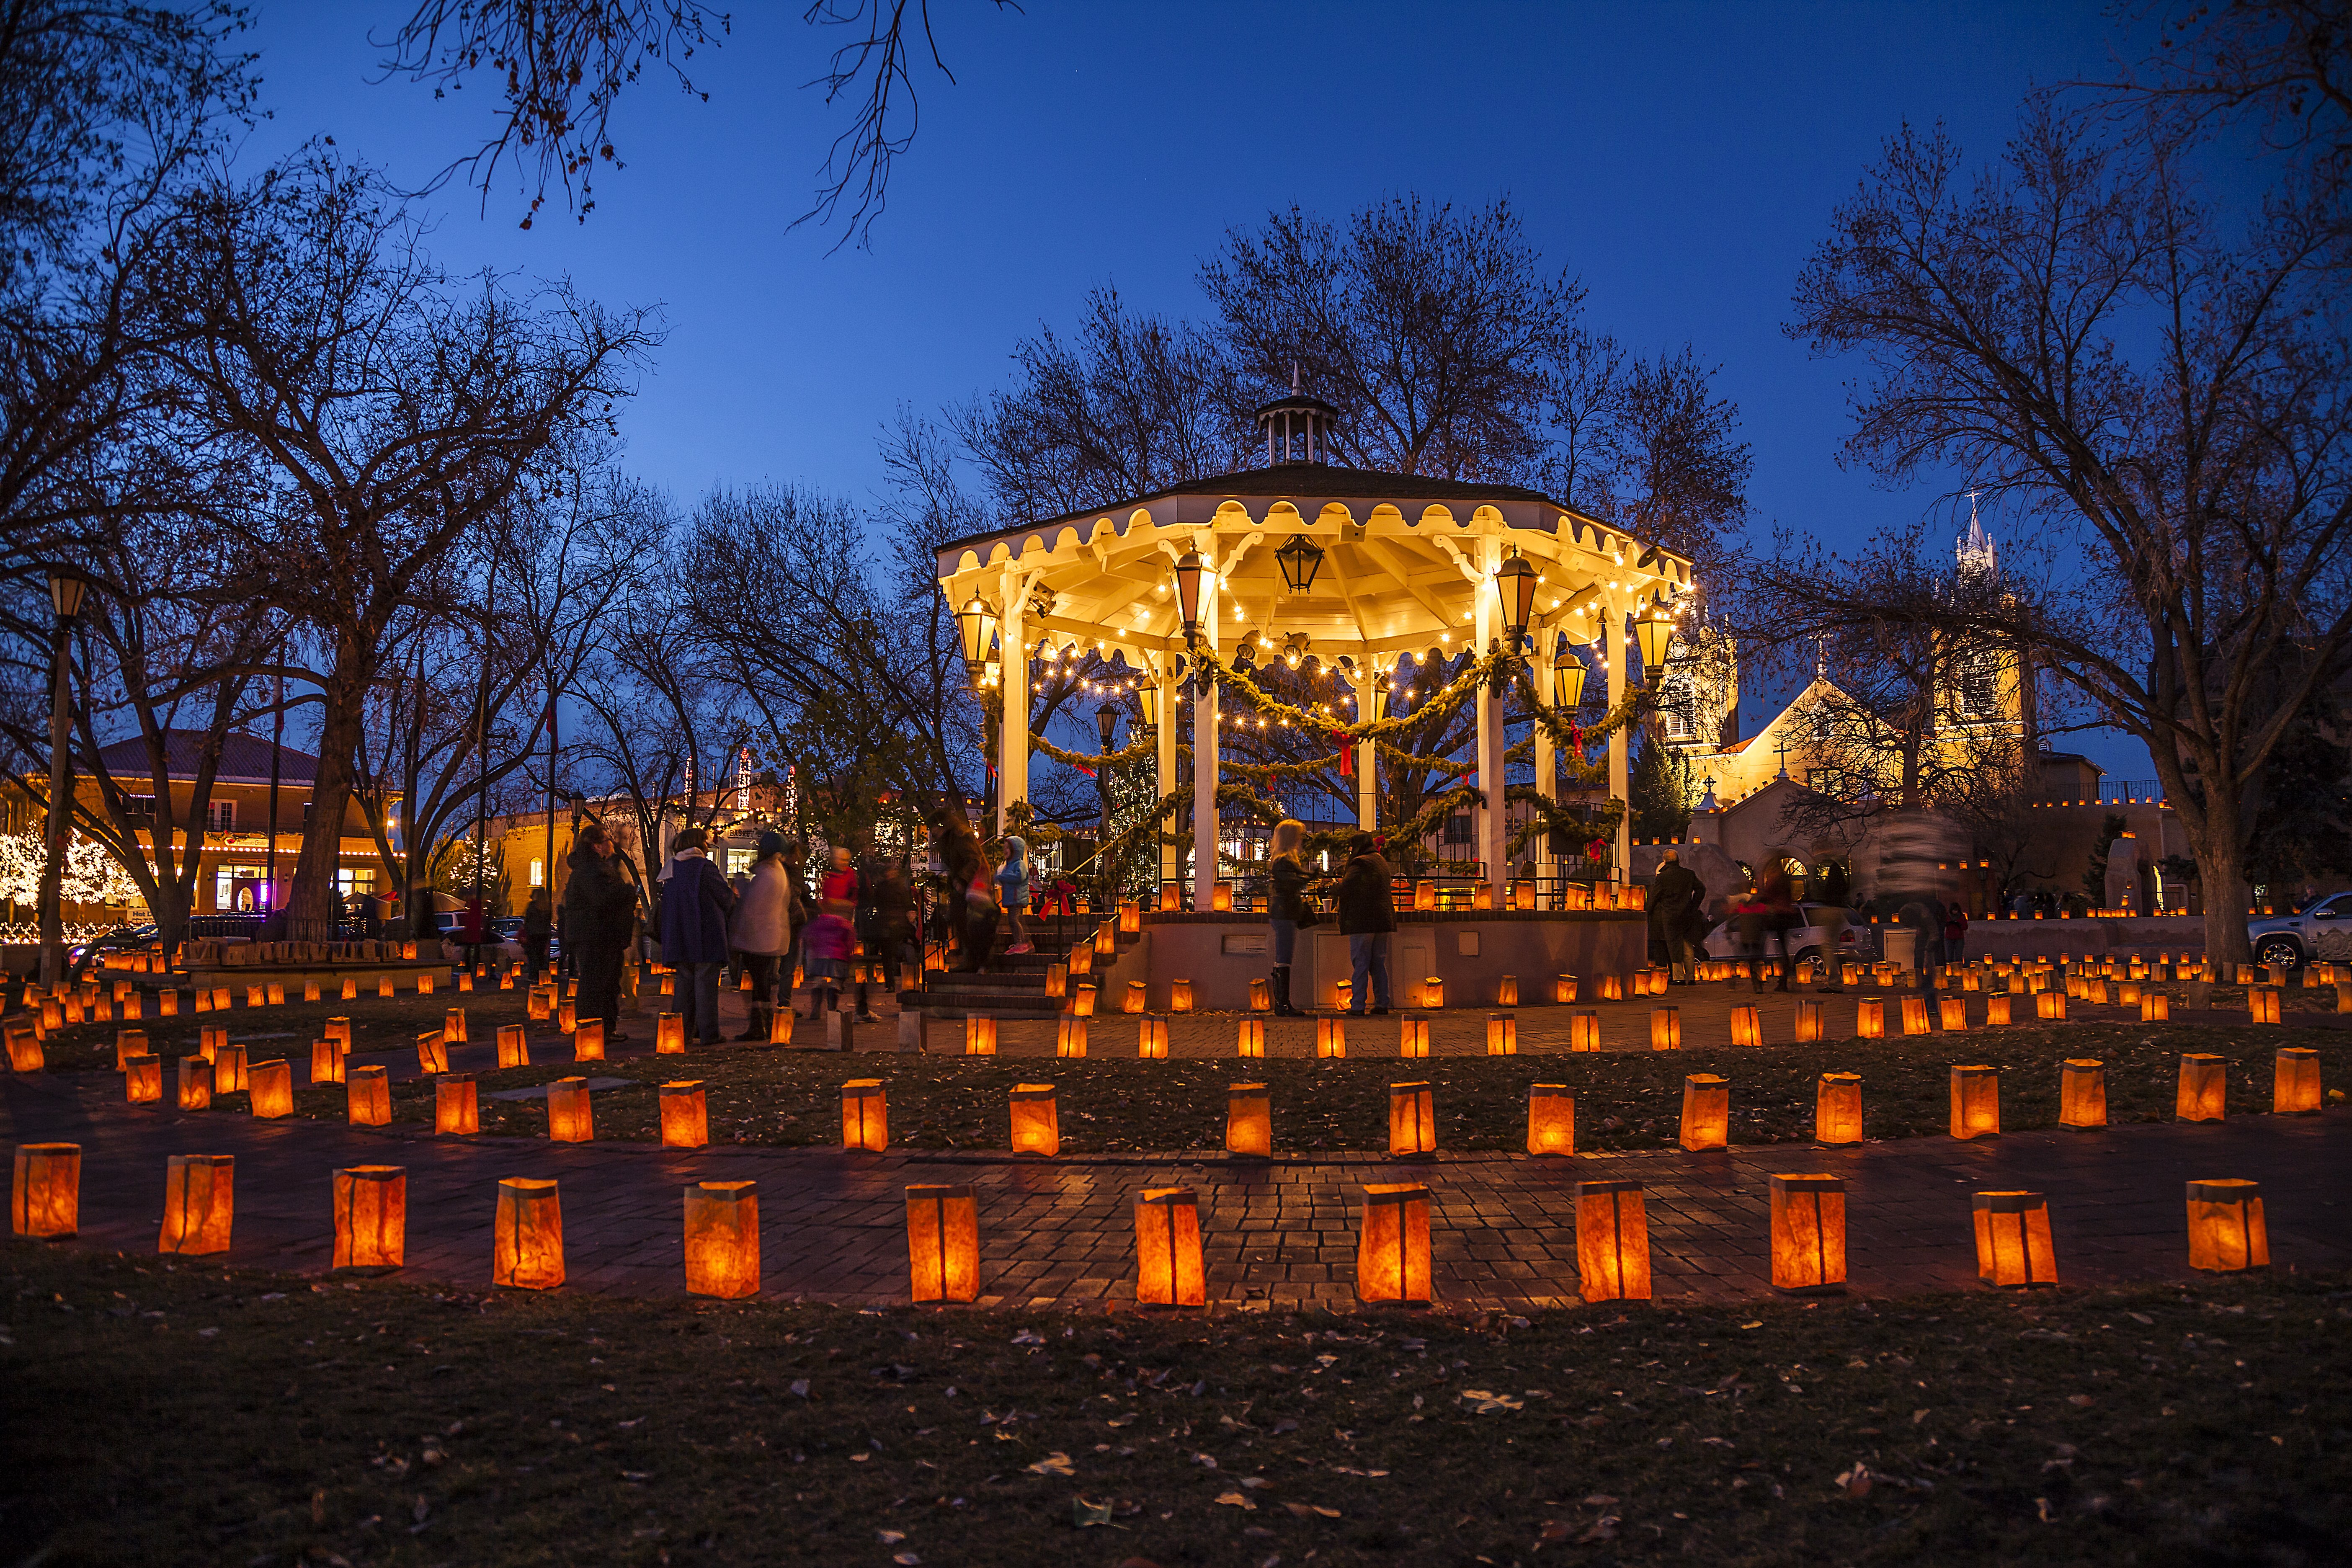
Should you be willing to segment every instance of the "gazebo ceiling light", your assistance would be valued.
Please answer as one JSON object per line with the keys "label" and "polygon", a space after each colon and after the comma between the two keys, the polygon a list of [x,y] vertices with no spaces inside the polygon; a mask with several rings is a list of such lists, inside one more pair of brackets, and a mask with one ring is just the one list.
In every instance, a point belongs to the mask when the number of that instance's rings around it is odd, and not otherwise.
{"label": "gazebo ceiling light", "polygon": [[1275,553],[1289,594],[1302,595],[1309,592],[1325,558],[1326,552],[1316,545],[1304,534],[1295,534],[1284,547]]}

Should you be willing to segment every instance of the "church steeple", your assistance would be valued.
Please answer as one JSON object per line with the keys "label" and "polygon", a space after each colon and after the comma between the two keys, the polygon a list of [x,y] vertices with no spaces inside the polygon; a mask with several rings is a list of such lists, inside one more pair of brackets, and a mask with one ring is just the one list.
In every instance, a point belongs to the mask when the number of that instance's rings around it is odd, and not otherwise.
{"label": "church steeple", "polygon": [[1956,552],[1959,572],[1964,576],[1992,574],[1998,571],[1997,546],[1982,528],[1978,512],[1978,491],[1969,492],[1971,502],[1970,528],[1958,542]]}

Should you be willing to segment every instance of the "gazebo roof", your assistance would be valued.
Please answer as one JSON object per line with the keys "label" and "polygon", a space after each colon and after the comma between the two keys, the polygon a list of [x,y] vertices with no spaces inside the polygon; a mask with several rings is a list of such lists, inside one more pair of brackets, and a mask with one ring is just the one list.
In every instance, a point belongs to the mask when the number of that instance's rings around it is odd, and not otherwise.
{"label": "gazebo roof", "polygon": [[[1691,563],[1527,489],[1496,484],[1292,463],[1180,484],[1130,501],[949,542],[938,551],[938,578],[951,607],[977,595],[1001,615],[1013,596],[1048,608],[1022,616],[1022,637],[1129,653],[1140,665],[1185,647],[1171,584],[1173,562],[1190,550],[1213,562],[1219,579],[1218,643],[1230,647],[1241,635],[1305,633],[1326,660],[1344,655],[1384,664],[1402,653],[1460,653],[1495,561],[1510,549],[1527,556],[1542,577],[1530,628],[1585,641],[1601,635],[1592,609],[1611,592],[1627,605],[1668,600],[1690,588]],[[1288,594],[1275,552],[1299,534],[1326,552],[1308,594]]]}

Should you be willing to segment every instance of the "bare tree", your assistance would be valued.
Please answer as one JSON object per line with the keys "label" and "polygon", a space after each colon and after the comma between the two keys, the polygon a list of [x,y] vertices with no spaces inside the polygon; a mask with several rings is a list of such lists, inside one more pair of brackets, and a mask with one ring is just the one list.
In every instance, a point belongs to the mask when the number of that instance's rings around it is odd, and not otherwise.
{"label": "bare tree", "polygon": [[228,520],[256,575],[227,589],[268,596],[299,622],[310,647],[320,699],[319,769],[301,858],[288,903],[291,933],[325,932],[333,914],[337,844],[367,700],[377,689],[392,635],[405,615],[431,604],[436,580],[471,536],[565,481],[562,453],[578,436],[608,426],[634,367],[657,337],[645,312],[609,312],[558,284],[519,294],[499,279],[451,279],[423,256],[415,222],[381,202],[372,176],[312,160],[274,170],[251,185],[211,191],[189,218],[181,314],[197,327],[173,353],[199,416],[259,479],[262,500]]}
{"label": "bare tree", "polygon": [[[2352,640],[2347,541],[2352,528],[2352,389],[2343,313],[2329,295],[2334,220],[2326,210],[2282,196],[2232,233],[2192,195],[2191,148],[2153,128],[2136,139],[2112,139],[2036,101],[1999,166],[1970,174],[1948,137],[1905,132],[1893,139],[1799,279],[1793,332],[1823,353],[1864,353],[1874,375],[1858,392],[1850,455],[1895,478],[1948,466],[2004,499],[2048,570],[2008,575],[2002,595],[1916,609],[1947,626],[2016,640],[2120,729],[2147,743],[2198,862],[2206,892],[2208,951],[2221,961],[2245,957],[2242,808],[2246,787]],[[2281,690],[2268,685],[2290,643],[2307,656]]]}
{"label": "bare tree", "polygon": [[[489,69],[502,94],[499,128],[478,151],[446,168],[429,190],[463,173],[487,201],[500,166],[511,157],[532,196],[520,226],[529,228],[554,187],[582,222],[594,206],[593,175],[599,165],[623,166],[612,128],[613,107],[649,64],[665,67],[681,91],[708,102],[686,71],[698,49],[719,47],[730,32],[730,16],[701,0],[423,0],[398,31],[382,43],[383,74],[434,85],[436,97],[461,89],[477,72]],[[843,28],[852,37],[832,52],[825,69],[807,86],[823,86],[827,105],[845,100],[856,106],[850,124],[834,141],[821,172],[815,205],[796,222],[831,219],[846,201],[850,212],[842,239],[866,242],[885,205],[890,166],[911,147],[917,127],[919,53],[952,86],[954,79],[940,51],[928,0],[812,0],[802,16],[808,25]],[[999,9],[1019,10],[1011,0],[992,0]]]}
{"label": "bare tree", "polygon": [[2135,9],[2158,24],[2158,42],[2140,66],[2117,81],[2090,85],[2130,113],[2147,109],[2191,131],[2259,119],[2269,148],[2310,162],[2321,179],[2340,191],[2352,173],[2352,5],[2344,0],[2237,0],[2218,5],[2176,0],[2144,0]]}

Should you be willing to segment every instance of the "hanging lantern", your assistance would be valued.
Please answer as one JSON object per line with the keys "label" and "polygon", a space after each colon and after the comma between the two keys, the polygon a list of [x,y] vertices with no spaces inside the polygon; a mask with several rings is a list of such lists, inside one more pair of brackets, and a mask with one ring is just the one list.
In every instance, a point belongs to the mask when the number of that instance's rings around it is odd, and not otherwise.
{"label": "hanging lantern", "polygon": [[1437,1131],[1434,1116],[1433,1085],[1427,1081],[1392,1083],[1391,1087],[1389,1125],[1389,1152],[1391,1157],[1433,1157],[1437,1147]]}
{"label": "hanging lantern", "polygon": [[550,1140],[553,1142],[578,1142],[593,1141],[593,1114],[588,1082],[584,1077],[568,1077],[552,1081],[547,1087],[546,1096]]}
{"label": "hanging lantern", "polygon": [[1531,1155],[1574,1155],[1575,1100],[1568,1086],[1556,1084],[1532,1084],[1528,1090],[1527,1152]]}
{"label": "hanging lantern", "polygon": [[1228,1154],[1250,1158],[1264,1158],[1271,1156],[1271,1122],[1270,1101],[1265,1084],[1230,1084],[1225,1146]]}
{"label": "hanging lantern", "polygon": [[997,1052],[998,1037],[997,1019],[977,1015],[967,1015],[965,1053],[969,1056],[994,1056]]}
{"label": "hanging lantern", "polygon": [[498,1065],[500,1069],[528,1067],[530,1063],[525,1027],[520,1024],[499,1026],[497,1037]]}
{"label": "hanging lantern", "polygon": [[1048,1084],[1017,1084],[1010,1094],[1010,1146],[1013,1153],[1051,1158],[1059,1152],[1058,1123],[1055,1086]]}
{"label": "hanging lantern", "polygon": [[1674,636],[1675,626],[1672,618],[1653,606],[1635,617],[1633,628],[1643,663],[1645,685],[1656,686]]}
{"label": "hanging lantern", "polygon": [[708,1120],[704,1089],[701,1080],[677,1080],[661,1085],[658,1093],[659,1123],[662,1146],[672,1148],[703,1148],[709,1144]]}
{"label": "hanging lantern", "polygon": [[152,1055],[131,1058],[124,1065],[126,1103],[152,1103],[160,1101],[162,1094],[162,1078],[161,1058]]}
{"label": "hanging lantern", "polygon": [[2036,998],[2037,1019],[2048,1021],[2064,1021],[2066,1015],[2066,994],[2062,991],[2053,989],[2040,992]]}
{"label": "hanging lantern", "polygon": [[273,1120],[290,1115],[294,1109],[290,1064],[281,1058],[249,1065],[246,1074],[250,1113],[257,1119]]}
{"label": "hanging lantern", "polygon": [[1856,1038],[1885,1038],[1885,1004],[1882,998],[1872,997],[1860,1000],[1857,1008],[1855,1034]]}
{"label": "hanging lantern", "polygon": [[1863,1140],[1863,1114],[1862,1079],[1856,1074],[1846,1072],[1822,1073],[1817,1087],[1816,1121],[1816,1141],[1822,1144],[1835,1145],[1860,1143]]}
{"label": "hanging lantern", "polygon": [[1357,1263],[1357,1296],[1363,1301],[1426,1305],[1433,1299],[1430,1197],[1427,1186],[1421,1184],[1378,1184],[1364,1185]]}
{"label": "hanging lantern", "polygon": [[2183,1053],[2179,1062],[2177,1098],[2177,1119],[2186,1121],[2220,1121],[2225,1120],[2226,1063],[2220,1056],[2203,1053]]}
{"label": "hanging lantern", "polygon": [[12,1235],[38,1239],[73,1237],[78,1231],[81,1145],[66,1142],[20,1144],[15,1152],[11,1206]]}
{"label": "hanging lantern", "polygon": [[1728,1095],[1727,1080],[1715,1074],[1686,1075],[1682,1110],[1680,1142],[1685,1151],[1720,1149],[1727,1146]]}
{"label": "hanging lantern", "polygon": [[[1599,1052],[1601,1048],[1600,1016],[1597,1011],[1581,1011],[1570,1015],[1570,1048],[1571,1052]],[[1654,1015],[1653,1030],[1654,1036],[1655,1021]]]}
{"label": "hanging lantern", "polygon": [[405,1168],[369,1163],[333,1171],[331,1193],[335,1235],[331,1268],[380,1271],[400,1269],[404,1264],[405,1204]]}
{"label": "hanging lantern", "polygon": [[1079,984],[1070,1000],[1069,1013],[1073,1017],[1085,1018],[1092,1016],[1098,989],[1091,984]]}
{"label": "hanging lantern", "polygon": [[1652,1013],[1651,1042],[1653,1050],[1673,1050],[1681,1048],[1679,1008],[1675,1006],[1654,1008]]}
{"label": "hanging lantern", "polygon": [[2319,1113],[2322,1106],[2321,1073],[2318,1054],[2313,1047],[2279,1047],[2274,1057],[2274,1115],[2307,1115]]}
{"label": "hanging lantern", "polygon": [[1486,1018],[1486,1054],[1490,1056],[1517,1056],[1518,1047],[1515,1015],[1493,1014]]}
{"label": "hanging lantern", "polygon": [[382,1066],[347,1067],[347,1112],[350,1125],[386,1126],[390,1121],[388,1069]]}
{"label": "hanging lantern", "polygon": [[1637,1182],[1621,1181],[1580,1182],[1578,1186],[1577,1238],[1580,1293],[1589,1303],[1607,1300],[1646,1300],[1651,1298],[1651,1272],[1643,1185]]}
{"label": "hanging lantern", "polygon": [[1249,982],[1249,1010],[1258,1012],[1265,1012],[1270,1010],[1271,1005],[1269,984],[1265,977],[1252,977]]}
{"label": "hanging lantern", "polygon": [[685,1019],[682,1014],[664,1011],[658,1015],[656,1020],[656,1054],[686,1054]]}
{"label": "hanging lantern", "polygon": [[1055,1054],[1057,1058],[1082,1058],[1087,1055],[1088,1025],[1086,1018],[1065,1014],[1056,1019]]}
{"label": "hanging lantern", "polygon": [[[1121,900],[1118,905],[1118,931],[1122,934],[1132,935],[1140,934],[1140,909],[1137,900]],[[1145,721],[1149,724],[1154,721],[1148,717]]]}
{"label": "hanging lantern", "polygon": [[1988,997],[1986,1004],[1986,1024],[1987,1027],[2006,1026],[2011,1024],[2012,999],[2010,994],[1995,994]]}
{"label": "hanging lantern", "polygon": [[1430,1053],[1430,1026],[1428,1018],[1408,1014],[1402,1018],[1400,1058],[1426,1058]]}
{"label": "hanging lantern", "polygon": [[221,1047],[214,1062],[213,1079],[215,1094],[223,1095],[243,1091],[247,1086],[247,1048],[240,1045],[227,1045]]}
{"label": "hanging lantern", "polygon": [[1174,570],[1181,622],[1188,645],[1197,637],[1199,628],[1202,579],[1208,572],[1208,567],[1197,552],[1189,551],[1175,563]]}
{"label": "hanging lantern", "polygon": [[448,1071],[446,1046],[442,1031],[436,1029],[417,1034],[416,1049],[420,1073],[427,1077]]}
{"label": "hanging lantern", "polygon": [[1344,1058],[1347,1054],[1344,1018],[1318,1016],[1316,1020],[1316,1057],[1319,1059]]}
{"label": "hanging lantern", "polygon": [[1751,1005],[1737,1005],[1732,1008],[1730,1017],[1731,1044],[1735,1047],[1758,1047],[1762,1045],[1760,1017],[1758,1007]]}
{"label": "hanging lantern", "polygon": [[205,1257],[229,1249],[234,1209],[234,1156],[224,1155],[168,1155],[165,1207],[158,1246],[159,1253]]}
{"label": "hanging lantern", "polygon": [[1930,1033],[1930,1023],[1927,998],[1919,995],[1911,995],[1901,998],[1902,1028],[1906,1037]]}
{"label": "hanging lantern", "polygon": [[551,1289],[564,1283],[564,1248],[558,1183],[551,1179],[508,1178],[499,1183],[494,1226],[493,1285],[500,1287],[529,1289]]}
{"label": "hanging lantern", "polygon": [[1165,1060],[1169,1053],[1168,1024],[1164,1019],[1146,1017],[1139,1022],[1138,1059]]}
{"label": "hanging lantern", "polygon": [[2168,1021],[2168,994],[2150,987],[2143,990],[2139,998],[2140,1017],[2143,1022]]}
{"label": "hanging lantern", "polygon": [[1139,1306],[1196,1307],[1205,1303],[1205,1281],[1196,1195],[1192,1188],[1144,1188],[1134,1206],[1138,1269],[1136,1300]]}
{"label": "hanging lantern", "polygon": [[756,1184],[749,1181],[698,1182],[684,1190],[684,1245],[687,1290],[690,1295],[731,1300],[755,1296],[761,1288],[761,1248]]}
{"label": "hanging lantern", "polygon": [[1789,1293],[1817,1293],[1841,1290],[1846,1279],[1844,1179],[1832,1174],[1774,1174],[1769,1178],[1771,1269],[1773,1289]]}
{"label": "hanging lantern", "polygon": [[1952,1066],[1949,1077],[1949,1135],[1961,1141],[2000,1133],[1997,1068],[1988,1065]]}
{"label": "hanging lantern", "polygon": [[1556,976],[1553,984],[1554,1005],[1564,1005],[1573,1004],[1578,998],[1578,977],[1571,973],[1562,973]]}
{"label": "hanging lantern", "polygon": [[2263,1207],[2259,1183],[2240,1179],[2210,1179],[2187,1183],[2187,1211],[2191,1268],[2221,1273],[2270,1266]]}
{"label": "hanging lantern", "polygon": [[212,1100],[212,1065],[196,1055],[178,1058],[176,1083],[176,1108],[183,1111],[199,1111],[208,1110]]}
{"label": "hanging lantern", "polygon": [[604,1023],[600,1019],[579,1021],[573,1032],[574,1062],[605,1059]]}
{"label": "hanging lantern", "polygon": [[1580,708],[1587,672],[1586,665],[1573,651],[1564,648],[1554,657],[1551,667],[1552,696],[1554,708],[1571,714]]}
{"label": "hanging lantern", "polygon": [[1169,1010],[1172,1014],[1185,1014],[1192,1012],[1193,1001],[1192,982],[1188,979],[1176,979],[1171,981]]}
{"label": "hanging lantern", "polygon": [[1244,1017],[1239,1020],[1237,1038],[1237,1056],[1247,1058],[1263,1058],[1265,1055],[1265,1026],[1264,1020],[1254,1017]]}
{"label": "hanging lantern", "polygon": [[910,1300],[917,1303],[939,1301],[970,1302],[978,1297],[979,1262],[976,1203],[973,1188],[967,1184],[914,1184],[905,1188],[906,1223],[910,1270]]}
{"label": "hanging lantern", "polygon": [[1979,1279],[1997,1288],[2026,1288],[2052,1286],[2057,1284],[2047,1202],[2043,1194],[2021,1191],[1977,1192],[1970,1200]]}

